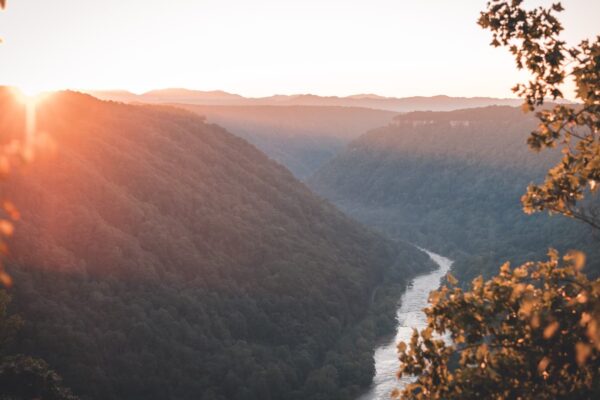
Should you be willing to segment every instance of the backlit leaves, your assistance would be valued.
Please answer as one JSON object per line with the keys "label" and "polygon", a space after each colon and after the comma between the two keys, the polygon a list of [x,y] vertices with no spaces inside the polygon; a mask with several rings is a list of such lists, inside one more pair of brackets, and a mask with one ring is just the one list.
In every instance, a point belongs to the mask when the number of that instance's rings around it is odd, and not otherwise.
{"label": "backlit leaves", "polygon": [[[589,281],[582,272],[587,258],[582,252],[572,251],[562,257],[551,249],[548,261],[524,264],[511,270],[509,263],[502,265],[497,276],[485,282],[480,277],[473,281],[470,290],[444,287],[430,295],[432,305],[425,310],[429,324],[423,332],[414,335],[409,346],[399,346],[400,376],[415,375],[417,380],[395,396],[411,399],[528,398],[600,398],[600,280]],[[600,178],[600,36],[593,41],[585,41],[569,49],[559,37],[562,27],[555,14],[563,10],[560,4],[528,10],[522,8],[522,0],[492,0],[480,17],[479,24],[493,33],[492,46],[507,46],[514,56],[519,69],[527,69],[534,78],[526,85],[519,84],[513,90],[525,100],[524,110],[533,111],[547,100],[563,98],[561,88],[567,76],[574,78],[579,106],[559,104],[536,112],[540,122],[537,130],[531,133],[527,143],[533,150],[562,146],[562,159],[548,174],[543,185],[530,185],[522,200],[525,212],[531,213],[544,210],[574,218],[600,229],[600,208],[597,195]],[[449,337],[448,343],[441,341],[431,345],[431,331]]]}
{"label": "backlit leaves", "polygon": [[2,205],[3,217],[0,216],[0,285],[7,287],[12,286],[12,279],[9,274],[5,271],[3,261],[2,259],[8,255],[8,246],[7,239],[13,235],[15,229],[13,222],[20,219],[20,214],[17,208],[12,202],[5,200]]}
{"label": "backlit leaves", "polygon": [[[437,301],[425,310],[429,325],[422,331],[414,334],[409,344],[403,343],[398,346],[401,368],[398,376],[416,376],[416,380],[396,396],[411,399],[526,398],[551,399],[573,396],[577,398],[591,398],[600,391],[600,337],[597,323],[600,310],[600,280],[589,281],[581,271],[580,258],[571,254],[561,257],[552,249],[546,262],[528,263],[511,270],[506,263],[497,276],[485,282],[480,278],[474,279],[469,290],[443,287],[430,296]],[[435,333],[448,336],[448,342],[433,339]]]}
{"label": "backlit leaves", "polygon": [[543,332],[543,338],[548,339],[552,338],[560,326],[560,324],[556,321],[551,321],[545,328]]}
{"label": "backlit leaves", "polygon": [[519,84],[513,90],[525,100],[524,109],[534,111],[548,99],[558,99],[563,97],[562,86],[567,78],[574,79],[578,105],[556,105],[551,108],[541,109],[536,114],[540,121],[538,129],[530,134],[528,145],[535,150],[562,146],[563,159],[549,172],[543,184],[529,186],[522,200],[525,212],[532,213],[545,210],[582,221],[600,230],[600,206],[597,194],[600,177],[600,35],[592,40],[584,40],[574,47],[568,47],[559,37],[563,29],[555,14],[563,10],[559,2],[547,8],[541,7],[526,11],[521,5],[522,0],[493,0],[488,3],[488,9],[480,14],[479,24],[493,33],[492,46],[507,46],[515,58],[517,66],[528,70],[534,78],[527,84]]}
{"label": "backlit leaves", "polygon": [[[14,222],[20,219],[20,213],[15,205],[10,200],[4,200],[1,205],[0,222],[0,285],[7,287],[12,286],[12,279],[9,274],[5,271],[3,260],[8,254],[8,245],[7,241],[13,234],[15,229]],[[5,174],[0,170],[0,180],[6,180],[10,166],[11,152],[5,148],[4,151],[4,155],[0,157],[0,168],[2,167],[2,159],[6,160],[7,165]]]}

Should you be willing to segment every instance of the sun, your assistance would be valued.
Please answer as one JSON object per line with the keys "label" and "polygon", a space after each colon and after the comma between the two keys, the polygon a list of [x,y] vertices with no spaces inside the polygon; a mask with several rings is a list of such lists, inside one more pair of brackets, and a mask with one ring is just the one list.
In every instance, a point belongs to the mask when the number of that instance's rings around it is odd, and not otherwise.
{"label": "sun", "polygon": [[14,96],[16,100],[25,105],[30,107],[34,107],[49,94],[47,92],[26,87],[14,87],[12,90]]}
{"label": "sun", "polygon": [[42,90],[29,86],[19,86],[19,90],[26,96],[30,97],[34,97],[41,93],[43,91]]}

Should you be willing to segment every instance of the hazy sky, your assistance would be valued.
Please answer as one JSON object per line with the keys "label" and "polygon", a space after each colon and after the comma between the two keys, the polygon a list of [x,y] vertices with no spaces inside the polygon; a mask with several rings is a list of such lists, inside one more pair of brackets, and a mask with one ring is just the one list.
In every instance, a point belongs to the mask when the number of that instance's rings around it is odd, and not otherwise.
{"label": "hazy sky", "polygon": [[[511,57],[505,49],[494,49],[489,46],[490,34],[476,26],[477,13],[485,7],[485,0],[103,0],[8,0],[7,9],[0,14],[0,36],[6,42],[0,46],[0,83],[20,86],[30,90],[70,88],[111,89],[120,88],[138,92],[156,88],[179,87],[206,90],[220,89],[249,96],[262,96],[274,94],[313,93],[324,95],[345,95],[357,93],[374,93],[390,96],[401,96],[445,94],[459,96],[511,96],[510,87],[519,80]],[[562,0],[567,11],[563,14],[566,38],[571,42],[600,33],[600,0]],[[549,4],[540,0],[534,0],[525,4]]]}

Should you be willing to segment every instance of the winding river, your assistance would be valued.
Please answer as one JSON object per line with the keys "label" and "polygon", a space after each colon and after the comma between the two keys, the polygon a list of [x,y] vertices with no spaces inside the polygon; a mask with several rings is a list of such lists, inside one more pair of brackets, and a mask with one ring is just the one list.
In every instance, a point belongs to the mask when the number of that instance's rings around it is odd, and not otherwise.
{"label": "winding river", "polygon": [[395,338],[388,343],[377,348],[374,355],[374,359],[376,371],[372,385],[368,392],[361,396],[358,400],[377,400],[390,399],[390,393],[395,388],[400,388],[411,381],[410,376],[399,380],[395,377],[399,366],[396,348],[397,343],[401,341],[409,341],[412,335],[413,328],[423,329],[426,324],[426,316],[422,311],[427,305],[429,292],[439,287],[440,280],[448,271],[452,263],[450,259],[428,251],[424,250],[440,268],[428,274],[416,277],[402,296],[397,315],[398,326]]}

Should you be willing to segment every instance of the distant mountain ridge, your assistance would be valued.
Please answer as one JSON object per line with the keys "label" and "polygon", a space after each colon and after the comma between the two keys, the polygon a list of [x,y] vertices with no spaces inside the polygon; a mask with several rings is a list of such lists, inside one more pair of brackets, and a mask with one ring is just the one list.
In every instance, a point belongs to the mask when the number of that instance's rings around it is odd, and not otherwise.
{"label": "distant mountain ridge", "polygon": [[459,109],[474,108],[495,105],[519,106],[522,101],[518,99],[485,97],[453,97],[444,95],[430,96],[417,96],[398,98],[381,96],[374,94],[357,94],[344,97],[334,96],[322,96],[311,94],[275,95],[266,97],[252,98],[217,90],[213,91],[205,91],[175,88],[153,90],[139,95],[125,91],[100,91],[88,90],[83,92],[104,100],[109,100],[125,102],[160,103],[180,103],[202,105],[225,105],[230,106],[239,105],[292,106],[296,105],[315,106],[335,106],[368,108],[399,112],[420,111],[449,111]]}

